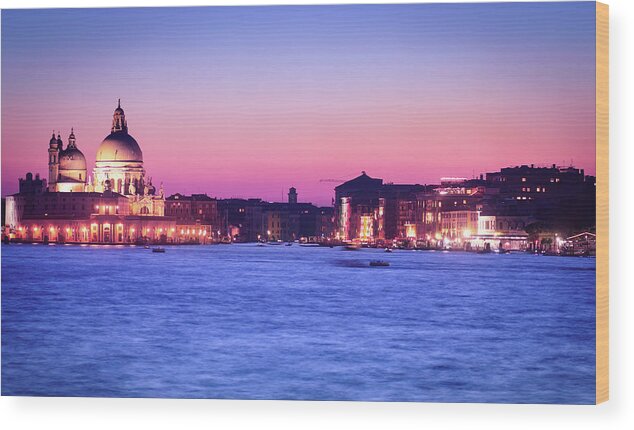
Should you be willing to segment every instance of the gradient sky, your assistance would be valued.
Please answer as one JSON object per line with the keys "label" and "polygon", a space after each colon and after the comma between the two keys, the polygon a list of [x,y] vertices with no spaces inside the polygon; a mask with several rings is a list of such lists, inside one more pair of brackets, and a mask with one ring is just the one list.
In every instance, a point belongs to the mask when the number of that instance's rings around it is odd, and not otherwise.
{"label": "gradient sky", "polygon": [[594,2],[528,3],[166,8],[2,10],[2,195],[17,192],[17,179],[29,171],[47,176],[47,147],[52,129],[61,131],[66,143],[71,126],[92,170],[97,147],[110,130],[112,113],[120,96],[131,133],[143,149],[146,172],[157,186],[162,181],[167,193],[205,192],[216,197],[261,197],[268,200],[281,200],[290,186],[298,187],[300,200],[329,205],[336,183],[320,182],[321,178],[350,179],[364,170],[389,182],[436,183],[441,176],[469,176],[516,164],[574,164],[592,175],[595,171],[595,9]]}

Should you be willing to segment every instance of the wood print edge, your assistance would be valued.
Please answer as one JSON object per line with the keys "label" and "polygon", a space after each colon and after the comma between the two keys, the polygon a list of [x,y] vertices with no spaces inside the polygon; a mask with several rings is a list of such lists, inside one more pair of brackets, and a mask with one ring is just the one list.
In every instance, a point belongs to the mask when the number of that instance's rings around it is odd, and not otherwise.
{"label": "wood print edge", "polygon": [[596,231],[597,235],[596,274],[596,404],[609,400],[609,246],[609,133],[609,9],[608,5],[596,2],[596,148]]}

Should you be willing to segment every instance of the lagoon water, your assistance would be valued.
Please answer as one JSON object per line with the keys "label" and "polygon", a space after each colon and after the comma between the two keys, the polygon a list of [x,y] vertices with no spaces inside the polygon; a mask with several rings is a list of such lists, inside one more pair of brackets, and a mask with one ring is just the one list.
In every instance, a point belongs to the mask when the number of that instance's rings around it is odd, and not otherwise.
{"label": "lagoon water", "polygon": [[[513,254],[509,255],[404,251],[388,254],[378,250],[345,251],[341,249],[243,245],[167,247],[166,254],[156,254],[140,247],[2,245],[2,395],[351,400],[392,401],[560,403],[594,403],[595,316],[595,259]],[[391,267],[368,267],[372,259],[388,260]]]}

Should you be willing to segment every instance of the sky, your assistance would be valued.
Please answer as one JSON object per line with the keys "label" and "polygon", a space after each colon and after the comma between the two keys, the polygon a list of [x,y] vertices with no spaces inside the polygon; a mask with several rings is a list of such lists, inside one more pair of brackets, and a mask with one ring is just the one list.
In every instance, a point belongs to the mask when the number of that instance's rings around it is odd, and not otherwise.
{"label": "sky", "polygon": [[468,177],[518,164],[573,165],[595,174],[595,2],[301,6],[2,10],[2,196],[17,192],[19,178],[30,172],[47,176],[47,147],[52,131],[60,131],[66,144],[72,126],[91,172],[99,143],[110,133],[113,112],[120,97],[131,135],[139,142],[144,155],[144,167],[156,186],[163,182],[166,193],[204,193],[218,197],[258,197],[272,201],[285,200],[288,187],[297,187],[300,201],[330,204],[336,182],[351,179],[364,171],[387,182],[437,184],[440,177]]}

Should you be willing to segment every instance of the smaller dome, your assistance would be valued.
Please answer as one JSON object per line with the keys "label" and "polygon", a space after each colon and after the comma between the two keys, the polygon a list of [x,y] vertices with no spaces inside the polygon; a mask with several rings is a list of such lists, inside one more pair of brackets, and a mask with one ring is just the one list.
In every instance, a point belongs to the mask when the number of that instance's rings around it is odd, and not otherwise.
{"label": "smaller dome", "polygon": [[85,158],[83,154],[80,150],[75,147],[70,147],[60,152],[59,157],[59,171],[70,170],[86,170],[86,162]]}

